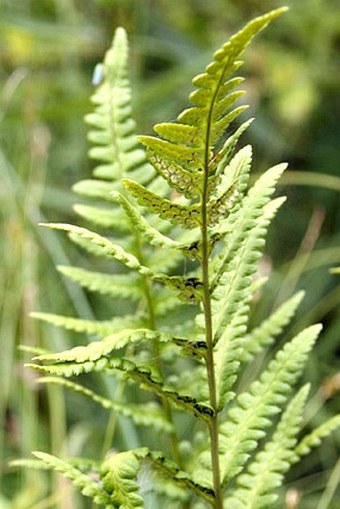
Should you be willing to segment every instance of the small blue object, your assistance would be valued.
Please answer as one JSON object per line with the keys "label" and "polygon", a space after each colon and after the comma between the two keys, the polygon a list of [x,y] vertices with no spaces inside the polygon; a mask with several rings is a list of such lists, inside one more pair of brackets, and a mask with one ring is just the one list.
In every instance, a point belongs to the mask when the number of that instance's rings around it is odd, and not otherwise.
{"label": "small blue object", "polygon": [[102,63],[99,63],[95,66],[92,79],[92,84],[96,86],[100,84],[102,82],[104,75],[104,67]]}

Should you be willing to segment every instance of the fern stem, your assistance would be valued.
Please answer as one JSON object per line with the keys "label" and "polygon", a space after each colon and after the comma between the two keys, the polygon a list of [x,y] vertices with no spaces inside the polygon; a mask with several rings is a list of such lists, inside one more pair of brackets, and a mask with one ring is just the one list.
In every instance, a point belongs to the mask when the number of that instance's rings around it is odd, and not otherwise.
{"label": "fern stem", "polygon": [[209,260],[208,237],[207,212],[208,174],[208,161],[206,157],[205,176],[202,197],[202,210],[201,208],[202,220],[201,232],[202,240],[202,270],[203,292],[203,302],[205,321],[205,327],[207,351],[206,364],[208,376],[209,393],[210,403],[214,411],[214,414],[209,424],[211,456],[214,489],[215,495],[215,509],[223,509],[223,504],[220,477],[218,433],[218,414],[217,409],[216,386],[213,349],[213,337],[212,316],[209,275]]}

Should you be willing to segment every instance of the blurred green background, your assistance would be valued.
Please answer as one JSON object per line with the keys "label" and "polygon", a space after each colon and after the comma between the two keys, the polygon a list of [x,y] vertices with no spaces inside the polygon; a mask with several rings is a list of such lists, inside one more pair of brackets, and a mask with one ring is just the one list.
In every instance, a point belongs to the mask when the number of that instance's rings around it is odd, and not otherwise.
{"label": "blurred green background", "polygon": [[[61,236],[38,227],[40,221],[77,221],[71,207],[77,200],[70,190],[71,184],[90,175],[92,165],[87,158],[88,147],[83,117],[90,109],[91,79],[94,67],[110,44],[115,27],[122,25],[128,30],[131,48],[131,75],[139,133],[150,132],[154,122],[173,120],[186,105],[192,77],[202,71],[211,58],[211,53],[248,20],[283,3],[271,0],[35,0],[0,0],[0,197],[0,260],[0,342],[0,509],[70,509],[88,507],[58,476],[51,476],[52,490],[48,489],[45,476],[40,473],[10,469],[8,461],[37,449],[59,454],[81,455],[85,447],[96,457],[100,456],[107,416],[79,398],[65,394],[57,388],[42,389],[35,383],[35,375],[22,367],[27,356],[17,350],[18,345],[57,349],[66,348],[85,339],[33,322],[28,316],[32,310],[41,310],[89,318],[110,316],[110,303],[100,300],[62,279],[55,269],[55,264],[81,264],[83,256]],[[283,160],[289,162],[289,171],[282,181],[282,190],[289,198],[272,226],[261,271],[272,276],[254,313],[253,322],[257,323],[276,305],[298,288],[308,291],[291,332],[315,321],[323,321],[325,330],[311,359],[305,377],[312,382],[313,394],[308,413],[314,425],[339,410],[340,276],[329,272],[329,268],[340,265],[340,6],[337,0],[292,0],[284,2],[292,9],[259,36],[247,51],[245,68],[247,96],[250,109],[247,115],[257,117],[244,140],[254,145],[254,172],[261,172],[268,166]],[[339,509],[340,462],[336,460],[340,439],[339,433],[324,443],[321,449],[292,471],[284,488],[291,494],[298,490],[300,503],[292,506],[287,496],[286,509]]]}

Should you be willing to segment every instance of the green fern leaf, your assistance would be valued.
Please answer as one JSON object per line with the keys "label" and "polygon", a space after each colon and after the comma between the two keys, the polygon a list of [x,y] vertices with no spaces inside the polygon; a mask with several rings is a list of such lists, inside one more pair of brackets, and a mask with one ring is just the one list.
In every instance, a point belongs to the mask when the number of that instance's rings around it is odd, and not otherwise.
{"label": "green fern leaf", "polygon": [[155,428],[163,432],[171,432],[173,428],[172,424],[165,418],[164,413],[158,404],[151,402],[145,403],[142,405],[120,403],[104,397],[81,385],[60,377],[47,377],[38,379],[37,382],[47,384],[54,384],[62,386],[81,394],[89,398],[100,405],[104,408],[113,410],[119,414],[132,419],[137,425],[150,426]]}
{"label": "green fern leaf", "polygon": [[163,219],[168,220],[176,225],[180,224],[184,228],[190,229],[198,227],[200,224],[200,212],[197,205],[182,205],[164,198],[163,198],[131,180],[124,179],[123,183],[126,188],[137,200],[139,204],[149,209],[149,211],[159,215]]}
{"label": "green fern leaf", "polygon": [[94,245],[96,253],[100,253],[104,256],[115,259],[130,268],[135,270],[143,275],[151,275],[151,271],[146,267],[142,266],[135,256],[125,251],[118,244],[114,244],[104,237],[85,228],[67,224],[58,223],[43,224],[51,229],[61,230],[69,233]]}
{"label": "green fern leaf", "polygon": [[[234,156],[223,169],[221,173],[216,173],[209,178],[209,188],[212,199],[208,203],[208,207],[216,201],[223,201],[223,197],[227,197],[231,190],[234,188],[235,201],[236,203],[236,198],[239,202],[243,196],[248,184],[250,168],[251,168],[252,156],[252,148],[248,145],[237,152]],[[230,209],[232,209],[235,214],[235,203],[231,203]],[[221,220],[223,217],[221,214]]]}
{"label": "green fern leaf", "polygon": [[84,228],[72,225],[59,223],[52,223],[44,226],[54,229],[65,231],[69,233],[72,239],[81,244],[85,248],[97,255],[105,256],[109,258],[113,258],[130,268],[135,270],[142,275],[147,276],[154,280],[180,292],[183,298],[191,302],[199,299],[202,285],[200,281],[194,278],[187,278],[176,276],[167,276],[163,274],[155,274],[147,267],[141,264],[135,255],[129,253],[117,244],[114,244],[106,238],[99,235]]}
{"label": "green fern leaf", "polygon": [[154,172],[147,163],[145,153],[138,145],[135,133],[135,122],[132,117],[131,94],[127,68],[128,54],[128,44],[125,29],[118,28],[115,33],[111,47],[106,53],[103,65],[104,78],[92,97],[92,101],[95,105],[95,111],[85,117],[86,122],[92,127],[88,136],[89,140],[95,145],[89,152],[90,157],[104,163],[96,168],[94,172],[95,177],[117,181],[132,170],[140,170],[149,179]]}
{"label": "green fern leaf", "polygon": [[263,450],[256,455],[255,459],[249,466],[246,473],[241,475],[237,480],[239,488],[235,490],[233,496],[225,500],[225,506],[229,508],[250,509],[258,509],[271,506],[277,498],[276,494],[271,493],[282,484],[283,475],[290,467],[294,459],[294,447],[297,441],[297,435],[300,430],[302,421],[302,413],[310,386],[306,385],[299,391],[289,404],[283,415],[271,440],[267,442]]}
{"label": "green fern leaf", "polygon": [[62,473],[67,479],[71,480],[74,485],[79,488],[82,494],[93,499],[95,503],[108,507],[112,507],[112,500],[110,494],[106,492],[104,488],[102,488],[98,477],[98,481],[93,480],[90,476],[85,474],[68,462],[46,453],[40,452],[33,452],[32,454],[45,464],[47,468],[55,470]]}
{"label": "green fern leaf", "polygon": [[104,228],[110,228],[116,231],[126,233],[128,230],[128,222],[124,218],[121,213],[119,209],[106,208],[86,205],[76,204],[73,208],[77,214],[86,220],[94,224]]}
{"label": "green fern leaf", "polygon": [[64,275],[88,290],[111,296],[117,298],[126,298],[130,300],[136,301],[142,298],[142,290],[134,273],[126,274],[111,274],[94,272],[77,267],[63,266],[57,266],[57,269]]}
{"label": "green fern leaf", "polygon": [[255,355],[260,353],[264,347],[266,347],[272,344],[276,336],[280,334],[285,326],[289,323],[304,296],[304,292],[300,291],[280,306],[276,311],[271,314],[269,318],[265,320],[257,327],[244,337],[243,345],[243,362],[249,362],[253,359]]}
{"label": "green fern leaf", "polygon": [[[224,274],[228,263],[232,261],[235,256],[236,262],[240,259],[236,254],[239,250],[246,251],[245,244],[250,247],[255,238],[259,238],[259,232],[269,225],[269,221],[273,216],[268,209],[271,197],[275,191],[275,187],[277,182],[286,168],[287,164],[280,164],[270,169],[261,176],[249,191],[247,196],[244,200],[241,208],[238,208],[230,217],[230,226],[234,232],[226,238],[226,246],[216,258],[214,262],[211,285],[211,289],[214,291],[218,284],[221,276]],[[258,247],[256,246],[249,250],[252,255],[254,251],[256,247],[255,256],[259,251],[259,247],[263,248],[263,239]],[[259,220],[264,212],[266,206],[268,214],[263,225]],[[248,240],[248,232],[255,228],[257,235],[253,234]],[[260,239],[265,237],[266,230],[261,232]],[[253,267],[256,267],[256,263],[252,262]]]}
{"label": "green fern leaf", "polygon": [[[119,358],[109,358],[106,356],[98,356],[98,351],[93,346],[90,352],[94,356],[90,359],[89,352],[83,347],[76,347],[69,351],[58,354],[51,354],[44,356],[38,356],[34,360],[53,362],[53,364],[44,365],[32,364],[26,364],[26,366],[42,373],[54,376],[60,376],[68,378],[75,375],[79,375],[83,373],[113,371],[123,372],[125,376],[137,382],[145,389],[155,393],[159,397],[166,399],[173,404],[178,407],[197,417],[204,422],[209,420],[213,414],[212,408],[205,403],[201,403],[191,396],[184,394],[179,394],[172,386],[164,384],[160,379],[158,374],[154,372],[155,370],[147,366],[138,365],[130,360]],[[82,361],[77,356],[77,348],[79,348],[82,356]]]}
{"label": "green fern leaf", "polygon": [[96,320],[87,320],[41,312],[35,312],[30,314],[32,317],[54,325],[60,327],[77,332],[84,332],[90,335],[94,335],[105,336],[112,333],[120,331],[123,327],[130,326],[135,326],[137,327],[143,323],[143,317],[140,315],[126,315],[122,317],[117,317],[111,320],[106,320],[102,321]]}
{"label": "green fern leaf", "polygon": [[187,488],[195,494],[212,503],[214,497],[213,490],[198,484],[190,477],[188,473],[180,469],[176,463],[166,458],[162,452],[156,451],[150,451],[146,449],[142,449],[140,453],[136,452],[140,458],[149,461],[155,470],[171,480],[174,485]]}
{"label": "green fern leaf", "polygon": [[109,356],[114,351],[122,348],[133,343],[144,341],[170,341],[173,337],[168,333],[163,333],[156,331],[145,329],[125,329],[105,337],[100,341],[94,341],[85,346],[78,346],[66,351],[53,354],[41,355],[34,358],[34,360],[50,363],[76,362],[80,364],[92,361],[96,361],[101,358]]}
{"label": "green fern leaf", "polygon": [[[161,158],[157,149],[157,144],[155,150],[151,141],[150,142],[147,148],[147,158],[157,171],[161,177],[165,179],[171,187],[188,198],[193,198],[198,195],[201,189],[201,176],[193,174],[172,160],[174,159],[162,152]],[[155,126],[156,132],[158,127],[164,128],[168,124],[160,124],[160,126]],[[146,137],[139,137],[141,141]],[[190,126],[184,126],[189,130]],[[159,129],[159,135],[163,130]]]}
{"label": "green fern leaf", "polygon": [[118,193],[115,193],[114,196],[124,209],[127,215],[131,222],[138,231],[145,236],[145,237],[152,245],[164,248],[171,249],[182,250],[183,246],[179,243],[160,233],[157,229],[153,227],[147,222],[139,211],[122,195]]}
{"label": "green fern leaf", "polygon": [[306,329],[283,347],[269,364],[267,370],[261,375],[260,379],[252,383],[248,392],[239,395],[234,406],[228,413],[228,419],[220,426],[221,450],[221,468],[223,483],[238,474],[247,460],[251,451],[256,447],[258,442],[265,434],[265,428],[271,425],[270,417],[279,412],[294,384],[301,373],[309,353],[321,329],[319,324]]}
{"label": "green fern leaf", "polygon": [[[218,408],[222,409],[227,400],[231,397],[229,390],[235,381],[237,371],[240,361],[240,346],[238,338],[244,339],[249,312],[249,307],[252,296],[251,280],[256,271],[258,262],[264,243],[264,238],[276,207],[281,201],[270,202],[270,196],[273,192],[275,183],[284,169],[284,165],[268,171],[264,179],[268,187],[256,184],[249,192],[244,208],[239,209],[239,220],[235,224],[235,230],[228,240],[229,244],[226,248],[228,255],[221,253],[221,265],[225,267],[223,275],[213,294],[213,311],[214,339],[216,356],[217,394]],[[217,268],[220,275],[221,268]]]}
{"label": "green fern leaf", "polygon": [[[227,138],[222,147],[216,154],[211,162],[211,172],[210,181],[214,182],[216,177],[217,177],[223,173],[228,174],[225,170],[227,166],[231,165],[231,159],[233,155],[238,141],[241,136],[249,126],[250,126],[254,119],[249,119],[241,124],[232,135]],[[209,187],[214,189],[214,186],[210,185]]]}
{"label": "green fern leaf", "polygon": [[87,179],[78,182],[72,186],[72,190],[76,193],[84,196],[90,198],[98,198],[105,201],[112,202],[111,192],[119,190],[119,184],[116,182],[108,182],[92,179]]}
{"label": "green fern leaf", "polygon": [[133,451],[112,454],[112,455],[101,464],[100,471],[100,477],[103,488],[110,496],[111,504],[112,508],[130,509],[143,508],[144,506],[143,500],[138,493],[139,488],[136,479],[140,467],[140,463]]}
{"label": "green fern leaf", "polygon": [[[164,160],[164,166],[169,159],[177,164],[177,173],[182,169],[184,176],[186,171],[193,174],[201,172],[204,167],[211,164],[214,159],[215,154],[210,154],[208,162],[206,156],[206,150],[215,145],[219,140],[230,123],[244,110],[245,106],[238,107],[230,112],[230,107],[243,92],[230,92],[243,80],[239,78],[228,79],[242,63],[235,61],[242,53],[253,37],[271,21],[282,13],[285,9],[278,9],[252,21],[242,30],[234,36],[219,50],[214,54],[214,60],[206,69],[205,73],[194,78],[193,84],[199,88],[191,94],[190,99],[196,106],[190,108],[179,115],[177,124],[157,125],[155,129],[164,139],[162,140],[144,136],[139,140],[152,151],[152,156],[160,161]],[[190,190],[191,180],[185,190]],[[199,186],[195,185],[195,191],[199,191]],[[159,169],[160,162],[156,162]]]}
{"label": "green fern leaf", "polygon": [[340,427],[340,413],[331,418],[326,421],[316,428],[310,433],[308,434],[300,441],[295,449],[296,461],[302,456],[309,454],[312,448],[316,447],[320,445],[322,439],[328,436],[335,430]]}

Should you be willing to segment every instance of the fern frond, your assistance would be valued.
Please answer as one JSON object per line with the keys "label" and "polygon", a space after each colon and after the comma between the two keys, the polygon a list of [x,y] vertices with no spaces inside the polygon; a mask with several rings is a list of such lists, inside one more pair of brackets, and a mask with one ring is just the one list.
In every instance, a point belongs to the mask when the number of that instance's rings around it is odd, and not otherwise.
{"label": "fern frond", "polygon": [[188,473],[180,469],[176,463],[166,458],[162,452],[156,451],[150,451],[147,449],[142,449],[140,453],[136,452],[140,458],[149,461],[155,470],[171,480],[173,484],[182,487],[188,488],[195,494],[210,502],[214,500],[213,490],[197,483],[190,477]]}
{"label": "fern frond", "polygon": [[115,244],[106,238],[85,228],[67,224],[59,223],[51,223],[44,226],[54,229],[64,231],[69,233],[72,239],[94,254],[104,256],[115,259],[129,268],[133,269],[143,276],[147,276],[154,281],[159,282],[170,288],[177,290],[181,294],[183,298],[191,302],[199,299],[202,285],[200,281],[196,278],[188,278],[177,276],[168,276],[164,274],[155,274],[147,267],[141,264],[134,254],[129,253],[117,244]]}
{"label": "fern frond", "polygon": [[9,462],[9,466],[12,467],[21,467],[29,469],[38,470],[48,470],[52,467],[49,467],[46,463],[41,460],[37,459],[25,458],[19,458],[17,459]]}
{"label": "fern frond", "polygon": [[103,81],[97,88],[92,97],[92,101],[95,106],[95,111],[85,117],[85,121],[92,127],[87,137],[94,145],[89,152],[89,157],[104,162],[94,170],[94,177],[118,181],[125,175],[134,170],[139,170],[149,179],[154,172],[146,160],[145,152],[139,147],[135,133],[136,125],[132,117],[131,94],[127,68],[128,54],[128,44],[125,29],[118,28],[115,33],[112,45],[105,55],[103,66]]}
{"label": "fern frond", "polygon": [[[103,79],[92,98],[96,109],[86,119],[89,124],[90,156],[100,162],[93,172],[94,178],[77,183],[74,190],[96,201],[91,205],[75,205],[76,212],[95,225],[113,230],[108,238],[86,228],[58,223],[46,226],[66,232],[70,239],[87,252],[122,264],[124,272],[115,276],[75,267],[59,267],[60,272],[84,288],[115,298],[133,300],[135,314],[103,321],[85,320],[43,313],[33,315],[53,324],[103,338],[59,353],[40,352],[28,366],[45,375],[41,382],[60,385],[134,421],[138,425],[152,426],[167,433],[169,455],[144,448],[115,454],[93,465],[63,460],[38,452],[36,466],[59,470],[96,503],[109,509],[143,508],[143,481],[136,480],[142,464],[145,484],[149,481],[151,468],[175,487],[184,506],[198,506],[196,501],[221,509],[261,509],[275,503],[275,492],[288,468],[340,424],[339,416],[329,420],[297,443],[308,386],[303,388],[287,403],[320,330],[320,325],[309,327],[281,348],[254,382],[234,388],[242,366],[274,341],[292,317],[303,296],[301,291],[283,304],[253,330],[248,330],[251,301],[257,284],[254,279],[269,225],[285,198],[273,198],[278,180],[287,165],[282,164],[269,169],[250,187],[251,147],[247,146],[235,153],[236,143],[251,121],[245,122],[228,134],[225,130],[247,107],[237,103],[244,92],[239,88],[244,79],[233,75],[243,63],[238,60],[253,37],[286,9],[282,7],[251,21],[215,53],[213,62],[193,82],[195,89],[190,96],[191,106],[180,114],[175,122],[158,124],[154,129],[157,136],[136,137],[127,69],[128,48],[125,31],[118,29],[103,65]],[[151,401],[141,405],[109,399],[67,378],[85,373],[98,373],[126,379],[151,394]],[[186,421],[195,439],[185,444],[180,426]],[[279,422],[268,440],[263,439],[275,420]],[[165,505],[178,504],[176,494]],[[262,440],[261,450],[248,461]],[[163,505],[156,492],[154,503]]]}
{"label": "fern frond", "polygon": [[109,228],[113,229],[118,232],[126,233],[128,230],[128,223],[121,213],[120,209],[106,208],[95,206],[76,204],[73,208],[76,213],[83,218],[88,221],[94,224],[103,228]]}
{"label": "fern frond", "polygon": [[[213,292],[216,288],[223,273],[224,274],[228,264],[235,258],[235,263],[241,259],[237,254],[241,249],[249,255],[254,254],[256,259],[258,254],[264,243],[263,239],[265,235],[268,224],[272,216],[269,204],[275,189],[277,182],[286,168],[287,164],[280,164],[268,170],[261,176],[249,191],[247,196],[242,203],[242,208],[238,209],[230,217],[230,225],[233,233],[226,238],[226,246],[214,260],[211,287]],[[263,216],[267,206],[268,215],[263,222],[260,220]],[[258,244],[252,245],[259,237]],[[254,233],[251,237],[247,238],[249,233]],[[256,267],[256,263],[253,262],[251,266]],[[249,253],[245,248],[249,246]]]}
{"label": "fern frond", "polygon": [[209,178],[209,186],[211,197],[208,202],[209,216],[209,224],[212,225],[226,218],[226,212],[233,210],[235,213],[235,206],[242,198],[248,183],[252,157],[252,147],[248,145],[237,152],[235,156],[231,159],[228,165],[226,165],[221,174],[217,173]]}
{"label": "fern frond", "polygon": [[144,508],[144,501],[138,493],[139,487],[136,481],[136,478],[140,468],[140,462],[132,450],[116,454],[113,454],[103,462],[100,468],[100,477],[104,491],[110,494],[111,504],[113,508],[129,509]]}
{"label": "fern frond", "polygon": [[277,498],[277,494],[273,493],[282,483],[284,473],[289,469],[294,460],[294,447],[297,441],[297,435],[300,430],[302,419],[302,413],[310,386],[306,385],[299,391],[289,404],[283,415],[271,440],[267,442],[263,450],[256,455],[255,459],[249,466],[246,473],[241,475],[237,480],[239,487],[230,498],[225,499],[225,506],[231,509],[258,509],[271,506]]}
{"label": "fern frond", "polygon": [[[172,158],[164,153],[160,156],[158,151],[153,149],[151,142],[147,149],[147,155],[148,159],[160,175],[162,177],[168,182],[169,186],[189,199],[194,197],[199,193],[201,182],[200,175],[195,175],[172,160]],[[161,124],[162,127],[168,124]]]}
{"label": "fern frond", "polygon": [[85,474],[68,462],[46,453],[40,452],[33,452],[32,454],[45,464],[47,468],[55,470],[61,473],[75,485],[79,489],[83,495],[91,498],[96,504],[103,505],[106,507],[112,507],[112,500],[110,494],[102,487],[98,477],[98,481],[93,480],[90,476]]}
{"label": "fern frond", "polygon": [[280,306],[276,311],[271,314],[269,318],[265,320],[257,327],[244,337],[243,345],[243,362],[250,362],[254,357],[257,354],[264,348],[272,344],[276,336],[280,334],[285,326],[289,323],[304,296],[304,292],[300,291]]}
{"label": "fern frond", "polygon": [[[63,356],[63,360],[58,360],[58,354],[54,354],[38,357],[35,360],[45,359],[54,363],[49,365],[26,364],[26,366],[42,373],[54,376],[61,376],[66,378],[84,373],[97,372],[111,372],[118,371],[124,374],[126,377],[138,382],[143,389],[151,391],[160,397],[166,399],[177,407],[184,410],[197,417],[204,422],[209,420],[213,414],[213,409],[208,405],[200,402],[190,395],[178,393],[172,386],[163,383],[153,368],[149,366],[138,365],[130,360],[122,358],[109,358],[105,356],[94,359],[89,359],[88,352],[80,351],[85,356],[83,361],[72,360],[67,357],[68,352],[62,352]],[[72,358],[76,357],[75,348],[70,350]]]}
{"label": "fern frond", "polygon": [[184,248],[179,242],[175,241],[168,237],[162,234],[155,228],[150,225],[136,207],[134,207],[122,194],[116,193],[112,196],[114,196],[123,208],[134,227],[138,229],[150,243],[151,244],[163,248],[181,250]]}
{"label": "fern frond", "polygon": [[280,350],[259,379],[252,383],[248,392],[240,394],[237,398],[236,403],[228,412],[228,420],[221,424],[220,428],[221,468],[223,483],[238,474],[247,460],[250,452],[254,449],[265,434],[265,429],[271,425],[270,417],[278,413],[297,379],[300,376],[308,355],[321,329],[319,324],[306,329],[289,342]]}
{"label": "fern frond", "polygon": [[[283,165],[268,171],[264,180],[269,186],[256,185],[249,192],[244,209],[240,208],[240,220],[235,223],[235,230],[231,235],[226,250],[229,255],[221,253],[221,265],[217,270],[214,280],[219,279],[219,283],[212,296],[212,302],[214,314],[213,320],[214,328],[214,340],[216,356],[217,390],[217,399],[219,408],[222,408],[230,396],[228,392],[235,380],[235,375],[240,359],[240,345],[237,338],[243,340],[246,330],[252,293],[251,280],[257,269],[257,263],[261,255],[261,250],[264,245],[264,239],[271,219],[281,201],[270,202],[270,197],[274,190],[274,185],[284,169]],[[223,276],[219,275],[221,270],[221,266],[225,266]],[[252,210],[247,218],[247,212]]]}
{"label": "fern frond", "polygon": [[316,428],[311,432],[302,438],[302,439],[298,444],[295,449],[296,461],[302,456],[309,454],[312,448],[316,447],[320,445],[322,439],[328,436],[335,430],[340,427],[340,413],[331,418],[326,421]]}
{"label": "fern frond", "polygon": [[[227,138],[222,147],[217,153],[211,163],[211,172],[210,181],[214,182],[216,177],[217,177],[223,173],[228,173],[224,170],[230,165],[232,157],[238,141],[241,136],[246,130],[250,126],[254,119],[249,119],[241,124],[232,135]],[[212,187],[210,183],[208,187]]]}
{"label": "fern frond", "polygon": [[144,403],[143,405],[129,404],[120,403],[104,397],[81,385],[66,379],[59,377],[50,377],[46,376],[37,380],[37,382],[47,384],[54,384],[62,386],[73,391],[81,394],[89,398],[100,405],[104,408],[113,410],[119,414],[132,419],[137,425],[150,426],[155,428],[163,432],[171,432],[173,429],[173,425],[165,418],[164,413],[158,404],[151,402]]}
{"label": "fern frond", "polygon": [[112,198],[111,193],[120,189],[118,182],[109,182],[92,179],[87,179],[78,182],[73,185],[72,189],[75,193],[80,194],[86,197],[91,198],[98,198],[112,203]]}
{"label": "fern frond", "polygon": [[77,332],[84,332],[90,335],[106,336],[109,334],[120,331],[124,327],[140,326],[144,321],[142,315],[126,315],[121,317],[117,317],[110,320],[98,321],[100,320],[88,320],[41,312],[35,312],[30,315],[35,318],[59,327]]}
{"label": "fern frond", "polygon": [[101,252],[103,256],[115,259],[130,268],[135,270],[143,275],[149,275],[150,273],[149,269],[142,266],[136,257],[132,254],[128,253],[120,246],[111,242],[106,238],[85,228],[63,223],[52,223],[48,224],[42,224],[52,229],[64,231],[91,243],[96,248],[97,252]]}
{"label": "fern frond", "polygon": [[142,298],[142,290],[134,273],[126,274],[111,274],[95,272],[80,268],[81,267],[61,266],[57,266],[58,271],[64,275],[88,290],[111,296],[117,298],[126,298],[130,300],[136,301]]}
{"label": "fern frond", "polygon": [[[164,160],[164,166],[169,159],[176,163],[177,174],[185,176],[187,171],[195,175],[201,173],[201,183],[203,178],[203,169],[206,165],[206,151],[218,142],[228,126],[246,107],[241,105],[230,112],[230,107],[243,92],[232,92],[233,89],[239,85],[242,79],[238,78],[228,79],[240,67],[241,62],[235,61],[243,52],[253,37],[271,21],[282,13],[285,8],[272,11],[268,14],[254,20],[234,36],[215,53],[214,60],[206,69],[205,73],[194,78],[193,85],[199,88],[191,94],[190,99],[194,106],[186,110],[178,116],[178,122],[173,124],[162,124],[155,126],[155,130],[163,139],[145,136],[139,138],[151,153],[152,160],[157,159],[156,169],[159,169],[159,161]],[[188,185],[183,189],[183,193],[188,192],[191,196],[192,192],[200,193],[201,184],[194,183],[193,190],[189,189],[193,182],[188,179]],[[210,153],[208,164],[210,166],[216,154]]]}
{"label": "fern frond", "polygon": [[136,182],[124,178],[123,183],[127,190],[135,197],[139,204],[148,208],[150,212],[157,214],[163,219],[170,221],[176,225],[180,224],[184,228],[190,229],[198,227],[200,224],[200,211],[197,205],[183,205],[160,196],[147,189]]}
{"label": "fern frond", "polygon": [[66,362],[70,363],[75,362],[79,364],[98,360],[98,359],[107,357],[114,351],[122,348],[133,343],[144,341],[169,341],[173,338],[169,333],[156,331],[147,329],[125,329],[105,337],[99,341],[93,341],[85,346],[78,346],[66,351],[52,354],[40,355],[32,359],[34,360],[46,363],[61,363]]}

